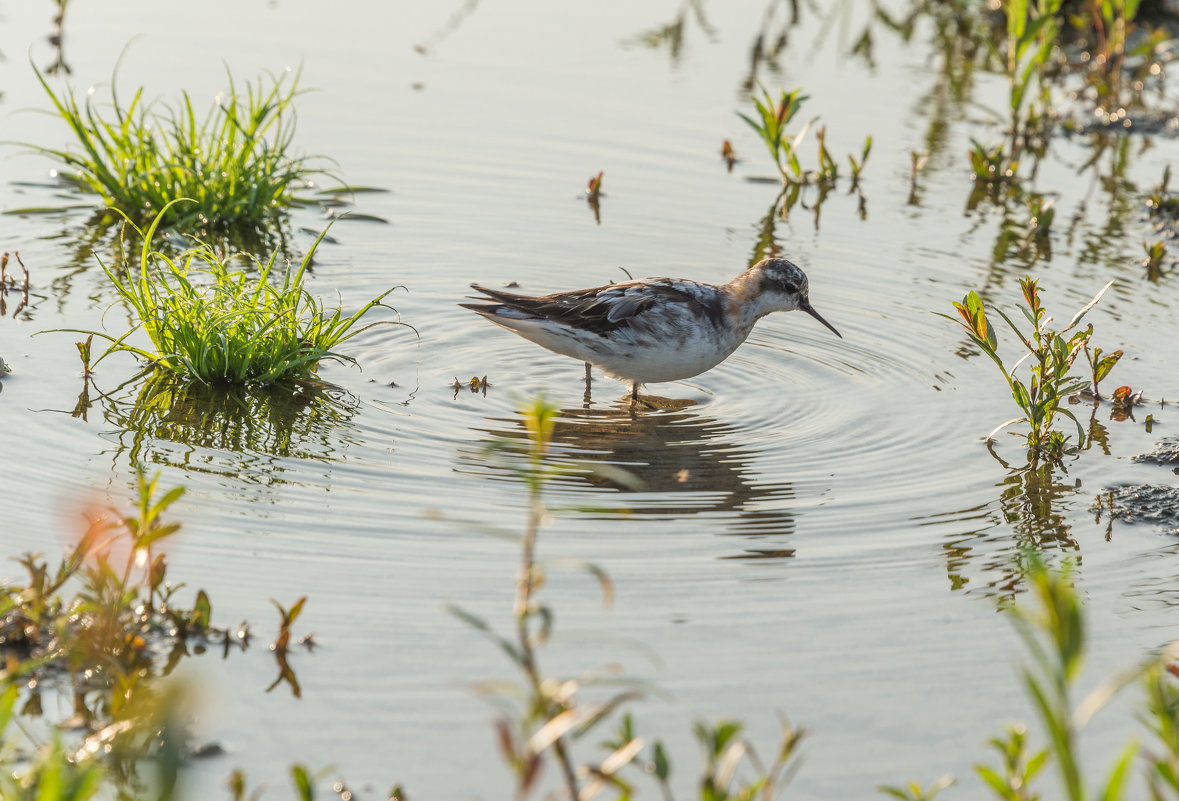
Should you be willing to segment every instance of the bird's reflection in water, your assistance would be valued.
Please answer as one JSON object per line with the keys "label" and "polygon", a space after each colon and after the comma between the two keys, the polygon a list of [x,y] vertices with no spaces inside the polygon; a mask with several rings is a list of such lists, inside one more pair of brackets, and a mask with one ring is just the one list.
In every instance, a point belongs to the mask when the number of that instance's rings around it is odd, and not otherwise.
{"label": "bird's reflection in water", "polygon": [[[732,559],[780,559],[794,556],[794,549],[786,546],[788,536],[795,531],[792,484],[760,480],[755,466],[756,452],[737,443],[738,429],[691,410],[694,403],[644,396],[644,409],[632,405],[627,399],[610,408],[570,408],[561,410],[549,450],[554,460],[577,466],[552,480],[562,489],[598,491],[591,505],[637,516],[666,520],[697,517],[715,519],[716,524],[705,523],[719,533],[744,539],[741,552],[721,557]],[[492,420],[496,427],[484,430],[489,440],[509,443],[501,452],[523,461],[528,434],[520,417]],[[513,472],[486,456],[486,448],[460,451],[460,469],[501,478],[514,478]],[[600,466],[623,470],[638,482],[622,481]]]}

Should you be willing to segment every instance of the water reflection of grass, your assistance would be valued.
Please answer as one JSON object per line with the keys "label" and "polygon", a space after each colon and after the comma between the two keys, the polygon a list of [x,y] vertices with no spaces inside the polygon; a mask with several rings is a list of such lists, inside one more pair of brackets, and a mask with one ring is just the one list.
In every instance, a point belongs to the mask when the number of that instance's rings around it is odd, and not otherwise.
{"label": "water reflection of grass", "polygon": [[131,438],[126,452],[133,462],[143,459],[151,441],[166,441],[192,448],[209,449],[238,454],[265,454],[278,457],[332,461],[338,444],[333,432],[349,425],[358,401],[332,385],[309,381],[273,386],[213,386],[180,380],[159,370],[149,372],[139,383],[133,385],[135,394],[128,400],[118,400],[113,394],[100,396],[105,419]]}

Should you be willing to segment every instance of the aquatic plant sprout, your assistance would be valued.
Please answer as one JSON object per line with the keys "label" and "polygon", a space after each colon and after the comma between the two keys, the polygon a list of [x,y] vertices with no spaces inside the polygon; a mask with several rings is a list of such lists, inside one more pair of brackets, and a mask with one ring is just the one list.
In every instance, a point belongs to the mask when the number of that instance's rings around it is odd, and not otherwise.
{"label": "aquatic plant sprout", "polygon": [[[826,146],[826,126],[818,132],[819,169],[814,173],[804,169],[798,158],[798,150],[810,127],[818,118],[808,121],[792,139],[786,135],[786,128],[808,98],[799,88],[788,93],[781,89],[776,101],[767,89],[759,85],[763,97],[753,95],[751,99],[757,112],[756,117],[737,112],[738,116],[756,132],[766,146],[779,172],[783,184],[789,186],[813,183],[830,184],[838,178],[838,166]],[[848,155],[852,173],[853,190],[858,181],[871,149],[872,138],[867,136],[859,160],[853,155]]]}
{"label": "aquatic plant sprout", "polygon": [[[1020,283],[1026,308],[1021,309],[1033,329],[1026,336],[1002,310],[995,309],[1028,351],[1009,369],[998,354],[998,343],[981,298],[972,290],[961,301],[953,304],[960,318],[956,320],[966,331],[971,340],[999,367],[1023,415],[1003,423],[985,437],[989,442],[999,430],[1016,423],[1027,422],[1030,429],[1026,436],[1030,461],[1036,462],[1040,457],[1058,461],[1069,450],[1066,436],[1052,427],[1056,414],[1065,415],[1077,425],[1078,447],[1084,445],[1085,433],[1080,423],[1070,410],[1061,406],[1068,396],[1085,388],[1089,381],[1070,375],[1075,360],[1086,348],[1093,334],[1093,328],[1076,329],[1081,320],[1114,282],[1109,282],[1062,328],[1056,331],[1048,327],[1052,320],[1043,307],[1037,280],[1025,276]],[[1026,382],[1015,374],[1026,360],[1030,374]],[[1094,367],[1095,383],[1112,369],[1112,361],[1099,377]],[[956,319],[942,313],[948,319]]]}
{"label": "aquatic plant sprout", "polygon": [[[355,364],[355,360],[334,350],[339,344],[376,325],[403,325],[399,320],[381,320],[356,328],[361,318],[377,306],[396,311],[382,301],[398,287],[391,288],[346,317],[339,308],[330,310],[306,289],[303,281],[316,249],[331,225],[320,234],[297,267],[286,269],[281,281],[274,280],[277,252],[272,253],[265,265],[255,257],[238,255],[252,264],[252,269],[230,269],[229,260],[202,243],[173,257],[152,249],[152,239],[166,211],[175,201],[166,205],[145,233],[128,219],[128,223],[143,239],[137,270],[125,263],[118,268],[99,263],[139,322],[133,329],[116,338],[102,332],[81,331],[107,339],[111,344],[94,364],[112,352],[128,351],[180,376],[211,384],[270,384],[285,379],[308,379],[323,358]],[[154,347],[154,352],[128,343],[130,335],[142,328]]]}
{"label": "aquatic plant sprout", "polygon": [[186,92],[176,107],[165,110],[144,101],[142,86],[124,107],[116,89],[117,63],[110,90],[110,111],[99,110],[90,91],[82,105],[67,87],[57,93],[34,65],[33,70],[57,111],[74,133],[79,148],[54,148],[32,143],[28,146],[67,165],[66,179],[101,196],[104,204],[121,209],[138,224],[148,221],[181,196],[194,200],[172,224],[177,227],[198,224],[216,229],[259,228],[295,202],[294,191],[314,175],[327,175],[327,170],[311,166],[312,158],[292,154],[295,125],[293,102],[298,93],[299,70],[246,85],[243,94],[228,71],[228,90],[218,95],[211,109],[201,118]]}

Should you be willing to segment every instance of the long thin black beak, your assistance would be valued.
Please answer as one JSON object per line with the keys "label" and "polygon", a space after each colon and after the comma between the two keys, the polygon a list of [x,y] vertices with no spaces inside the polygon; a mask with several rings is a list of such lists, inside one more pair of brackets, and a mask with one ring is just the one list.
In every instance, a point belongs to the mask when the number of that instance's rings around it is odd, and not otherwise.
{"label": "long thin black beak", "polygon": [[807,300],[805,300],[800,304],[799,309],[807,313],[816,319],[838,336],[842,338],[841,334],[813,308]]}

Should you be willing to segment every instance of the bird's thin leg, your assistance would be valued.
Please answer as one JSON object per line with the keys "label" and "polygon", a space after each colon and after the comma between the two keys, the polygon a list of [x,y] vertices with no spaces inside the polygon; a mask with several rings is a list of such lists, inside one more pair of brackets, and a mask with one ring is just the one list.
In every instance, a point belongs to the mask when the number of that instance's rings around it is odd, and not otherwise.
{"label": "bird's thin leg", "polygon": [[583,398],[583,403],[587,404],[587,405],[591,403],[591,385],[592,367],[590,363],[586,361],[585,366],[585,390]]}
{"label": "bird's thin leg", "polygon": [[639,383],[637,382],[632,382],[631,395],[632,401],[637,401],[639,396],[638,397]]}

